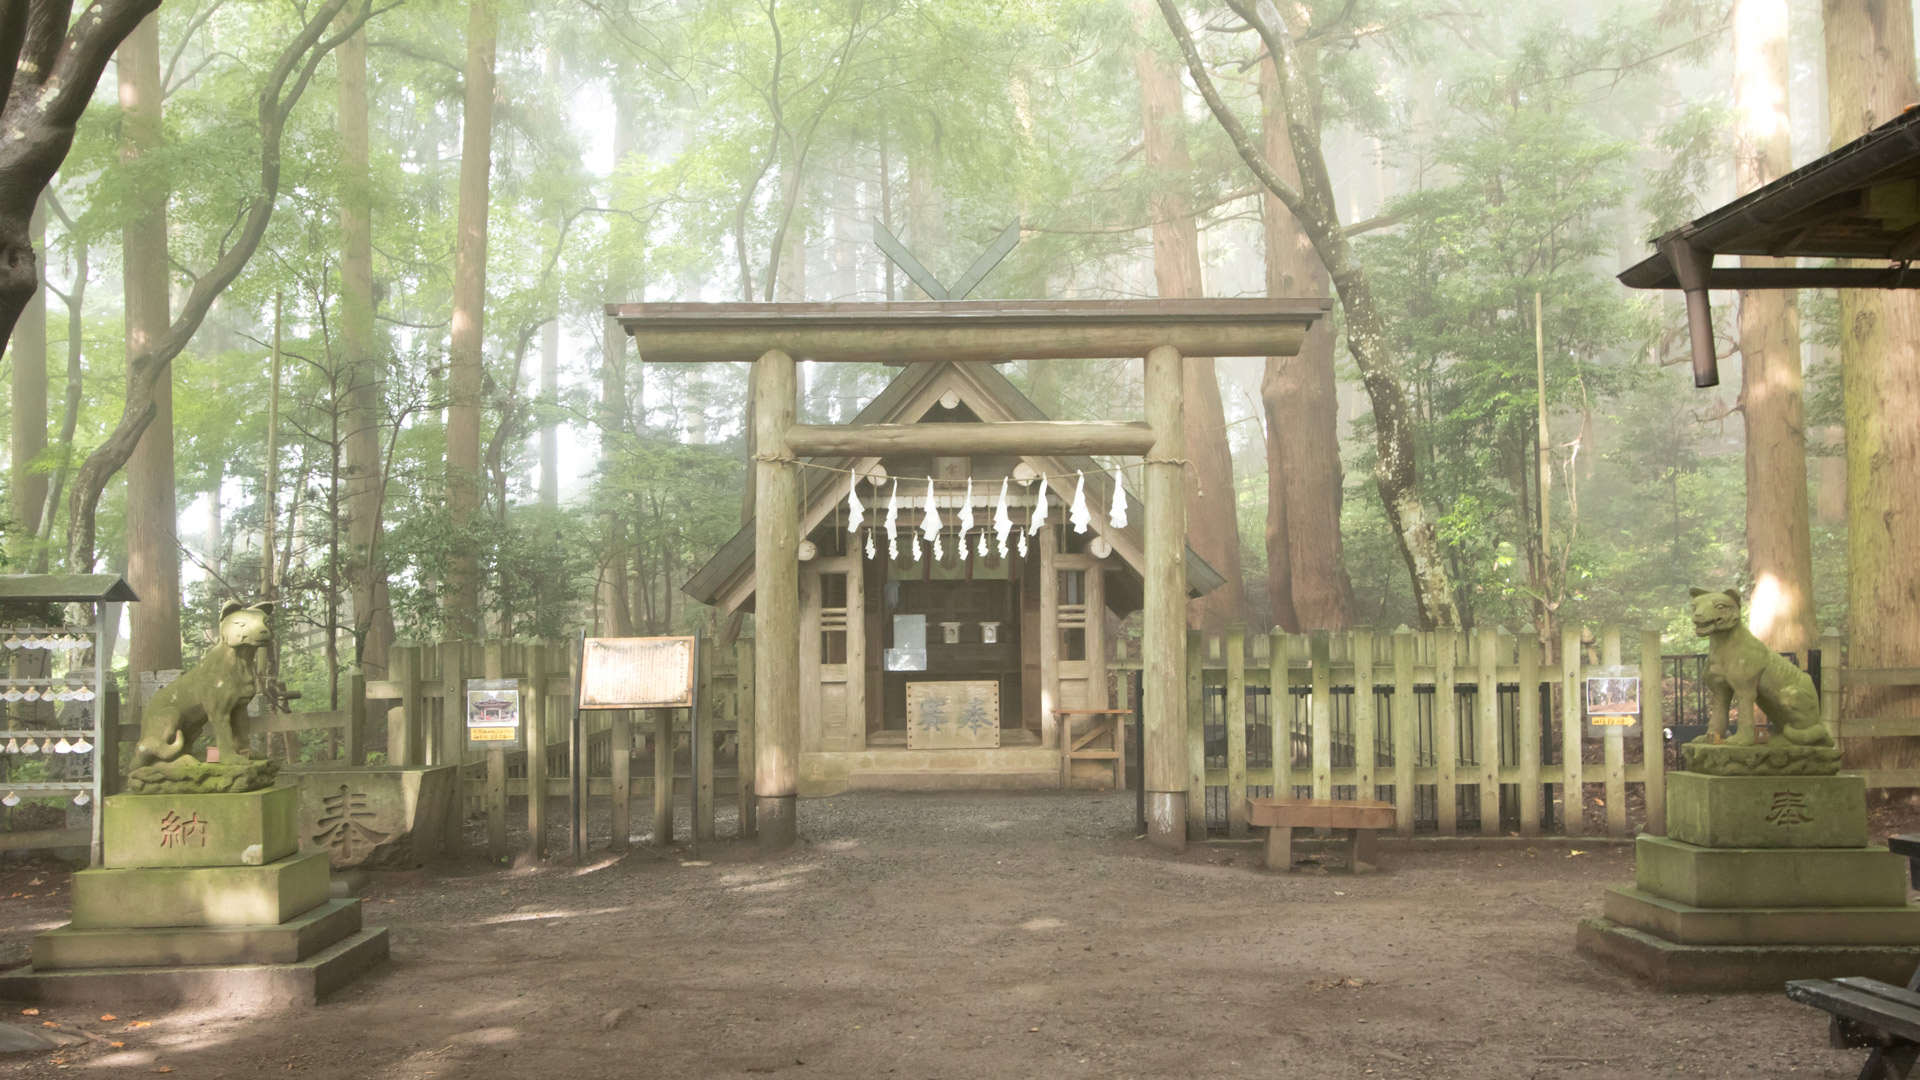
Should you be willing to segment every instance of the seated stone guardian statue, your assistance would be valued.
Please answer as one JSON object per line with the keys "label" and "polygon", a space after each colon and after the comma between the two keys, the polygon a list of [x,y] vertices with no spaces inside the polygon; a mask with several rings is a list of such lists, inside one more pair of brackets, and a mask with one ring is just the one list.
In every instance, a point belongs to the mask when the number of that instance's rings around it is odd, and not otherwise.
{"label": "seated stone guardian statue", "polygon": [[[1830,774],[1838,766],[1839,752],[1821,716],[1819,697],[1810,676],[1757,638],[1743,623],[1740,592],[1731,589],[1718,592],[1692,587],[1692,620],[1697,634],[1709,639],[1706,680],[1711,696],[1708,730],[1685,749],[1688,770],[1724,774]],[[1763,711],[1771,728],[1771,742],[1760,743],[1756,720]],[[1738,732],[1729,736],[1730,713],[1739,715]]]}
{"label": "seated stone guardian statue", "polygon": [[[256,693],[258,652],[272,641],[268,618],[274,606],[270,601],[249,606],[230,601],[223,609],[216,643],[199,662],[157,693],[142,711],[139,740],[130,762],[127,792],[135,794],[240,792],[271,786],[277,772],[276,762],[250,757],[246,709]],[[194,756],[195,744],[206,732],[212,753],[204,761]]]}

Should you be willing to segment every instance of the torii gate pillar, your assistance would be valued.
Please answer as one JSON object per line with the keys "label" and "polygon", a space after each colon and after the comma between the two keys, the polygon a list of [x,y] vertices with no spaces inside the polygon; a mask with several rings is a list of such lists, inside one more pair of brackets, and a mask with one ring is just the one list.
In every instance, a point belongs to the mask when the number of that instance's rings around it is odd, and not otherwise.
{"label": "torii gate pillar", "polygon": [[1186,576],[1185,557],[1187,530],[1183,471],[1186,447],[1183,414],[1183,356],[1174,347],[1162,345],[1145,357],[1144,390],[1147,420],[1156,438],[1144,464],[1145,482],[1142,641],[1143,675],[1143,782],[1149,842],[1166,849],[1183,850],[1187,841],[1187,800],[1190,787],[1187,724]]}
{"label": "torii gate pillar", "polygon": [[799,530],[801,507],[799,470],[788,449],[787,434],[796,421],[797,363],[790,354],[774,348],[755,361],[752,422],[754,435],[756,647],[754,651],[756,690],[754,697],[755,747],[753,789],[755,793],[758,837],[762,851],[784,850],[795,842],[800,690],[799,661]]}

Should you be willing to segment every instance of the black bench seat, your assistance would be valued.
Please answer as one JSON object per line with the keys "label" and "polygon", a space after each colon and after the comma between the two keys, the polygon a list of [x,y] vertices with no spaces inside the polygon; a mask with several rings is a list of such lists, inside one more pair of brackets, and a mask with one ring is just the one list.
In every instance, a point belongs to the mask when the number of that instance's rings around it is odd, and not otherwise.
{"label": "black bench seat", "polygon": [[1920,1054],[1920,984],[1920,970],[1905,988],[1867,978],[1849,977],[1832,980],[1797,980],[1786,983],[1787,997],[1829,1013],[1831,1045],[1837,1048],[1873,1047],[1858,1080],[1906,1080]]}

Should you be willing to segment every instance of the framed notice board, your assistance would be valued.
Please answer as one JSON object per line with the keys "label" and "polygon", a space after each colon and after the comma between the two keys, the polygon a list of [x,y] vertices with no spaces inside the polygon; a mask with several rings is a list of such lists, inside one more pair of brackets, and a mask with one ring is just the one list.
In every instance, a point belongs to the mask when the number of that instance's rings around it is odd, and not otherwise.
{"label": "framed notice board", "polygon": [[638,638],[585,638],[583,643],[579,708],[583,710],[621,710],[643,708],[689,708],[693,705],[696,641],[695,636]]}

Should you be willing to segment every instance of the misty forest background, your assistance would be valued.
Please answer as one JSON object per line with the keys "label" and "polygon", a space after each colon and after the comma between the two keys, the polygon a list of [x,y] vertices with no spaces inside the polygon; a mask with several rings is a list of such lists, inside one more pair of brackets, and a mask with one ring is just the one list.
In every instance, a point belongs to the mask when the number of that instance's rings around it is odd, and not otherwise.
{"label": "misty forest background", "polygon": [[[1298,358],[1196,363],[1189,384],[1194,544],[1230,581],[1192,619],[1294,630],[1615,622],[1668,629],[1670,646],[1693,641],[1681,612],[1687,585],[1753,588],[1772,644],[1799,649],[1832,627],[1899,664],[1914,625],[1848,625],[1864,554],[1849,559],[1846,445],[1858,425],[1920,425],[1920,410],[1848,399],[1839,296],[1715,294],[1726,386],[1692,388],[1679,298],[1627,291],[1612,276],[1649,253],[1648,239],[1889,119],[1915,98],[1909,0],[1609,0],[1589,5],[1373,0],[1182,4],[1104,0],[709,0],[332,4],[172,0],[118,44],[34,221],[45,285],[22,312],[1,365],[0,424],[9,430],[0,572],[102,568],[130,575],[133,670],[179,667],[205,649],[222,601],[278,597],[282,675],[312,703],[337,696],[356,657],[378,679],[394,639],[727,630],[677,588],[741,523],[747,366],[649,366],[602,316],[606,301],[880,301],[924,298],[870,241],[878,219],[949,282],[1016,216],[1024,238],[974,299],[1333,295],[1331,265],[1342,302]],[[1056,418],[1141,418],[1138,363],[1066,361],[1009,365],[1006,374]],[[802,420],[847,419],[887,382],[891,368],[832,364],[802,369]],[[1432,566],[1407,558],[1409,520],[1388,506],[1419,506],[1441,558]],[[1535,331],[1545,370],[1544,492]],[[1404,448],[1411,472],[1375,467]],[[1748,453],[1756,423],[1774,453]]]}

